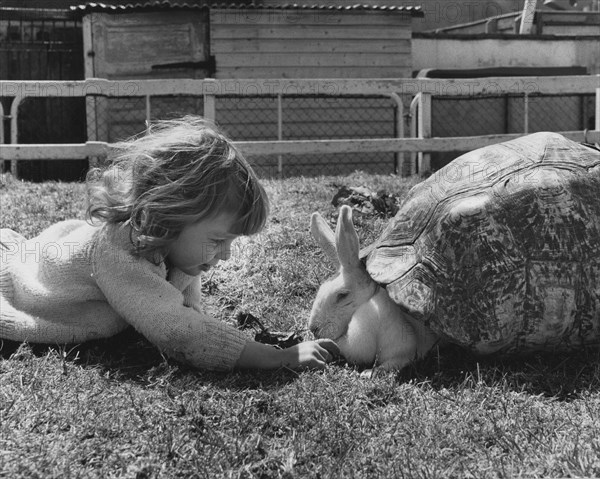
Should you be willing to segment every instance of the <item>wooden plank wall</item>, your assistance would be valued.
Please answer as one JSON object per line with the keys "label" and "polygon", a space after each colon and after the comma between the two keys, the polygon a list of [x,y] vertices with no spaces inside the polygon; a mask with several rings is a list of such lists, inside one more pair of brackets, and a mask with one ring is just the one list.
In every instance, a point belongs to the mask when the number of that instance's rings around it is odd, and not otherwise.
{"label": "wooden plank wall", "polygon": [[411,18],[409,14],[380,11],[357,10],[353,11],[297,10],[243,10],[215,9],[210,11],[210,53],[216,57],[217,65],[216,78],[382,78],[411,76]]}

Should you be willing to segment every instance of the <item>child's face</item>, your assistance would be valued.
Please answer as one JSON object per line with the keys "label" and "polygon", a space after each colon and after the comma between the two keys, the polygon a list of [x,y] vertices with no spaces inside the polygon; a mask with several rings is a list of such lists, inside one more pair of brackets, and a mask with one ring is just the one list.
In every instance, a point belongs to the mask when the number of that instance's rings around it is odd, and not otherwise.
{"label": "child's face", "polygon": [[197,275],[215,265],[222,260],[227,260],[231,254],[231,243],[238,235],[232,234],[237,218],[231,213],[222,213],[214,217],[200,221],[184,228],[178,237],[171,245],[167,256],[170,264],[176,267],[188,275]]}

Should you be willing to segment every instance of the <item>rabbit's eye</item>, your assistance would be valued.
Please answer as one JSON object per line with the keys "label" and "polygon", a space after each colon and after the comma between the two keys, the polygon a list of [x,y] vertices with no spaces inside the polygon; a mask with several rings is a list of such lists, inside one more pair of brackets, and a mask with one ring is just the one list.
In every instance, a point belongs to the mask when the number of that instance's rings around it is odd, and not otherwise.
{"label": "rabbit's eye", "polygon": [[338,292],[336,296],[336,302],[340,302],[347,298],[349,296],[350,292],[348,291],[340,291],[342,292]]}

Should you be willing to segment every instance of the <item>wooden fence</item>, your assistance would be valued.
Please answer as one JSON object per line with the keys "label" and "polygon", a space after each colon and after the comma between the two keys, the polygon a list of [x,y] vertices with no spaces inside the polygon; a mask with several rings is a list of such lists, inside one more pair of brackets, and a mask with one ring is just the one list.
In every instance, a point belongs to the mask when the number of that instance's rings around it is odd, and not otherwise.
{"label": "wooden fence", "polygon": [[[595,94],[595,130],[559,132],[576,141],[600,142],[600,75],[539,77],[498,77],[467,79],[351,79],[312,80],[308,79],[203,80],[185,79],[113,81],[101,79],[90,79],[83,81],[0,81],[0,98],[13,98],[8,116],[0,107],[0,116],[10,122],[10,133],[5,143],[0,127],[0,154],[0,159],[11,161],[11,170],[16,176],[18,160],[59,160],[88,158],[92,160],[107,154],[111,144],[91,141],[81,144],[19,144],[17,124],[19,103],[26,97],[85,97],[90,105],[96,97],[146,97],[146,118],[150,119],[150,98],[154,96],[175,95],[203,96],[204,102],[204,117],[215,120],[215,99],[219,96],[248,96],[275,95],[280,102],[285,95],[328,96],[388,96],[396,102],[399,121],[397,138],[317,140],[283,140],[280,133],[278,141],[243,141],[235,142],[242,151],[249,155],[279,155],[372,152],[414,152],[412,172],[424,173],[430,171],[429,152],[466,151],[512,139],[528,132],[527,108],[529,99],[537,95],[580,94]],[[431,98],[437,96],[479,97],[502,94],[523,95],[525,106],[523,133],[462,137],[431,138]],[[401,97],[412,96],[410,137],[406,139],[403,124],[404,111]],[[278,116],[279,132],[281,132],[282,113],[279,107]]]}

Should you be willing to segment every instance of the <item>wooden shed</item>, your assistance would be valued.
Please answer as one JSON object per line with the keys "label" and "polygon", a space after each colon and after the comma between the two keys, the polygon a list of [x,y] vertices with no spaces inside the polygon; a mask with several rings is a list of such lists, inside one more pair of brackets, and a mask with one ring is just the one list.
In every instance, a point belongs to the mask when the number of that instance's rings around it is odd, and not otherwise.
{"label": "wooden shed", "polygon": [[[151,1],[126,5],[88,4],[76,8],[82,15],[86,77],[117,79],[184,78],[248,79],[283,78],[391,78],[410,77],[412,73],[411,46],[411,25],[413,17],[422,15],[418,7],[365,5],[250,3],[217,4],[204,2]],[[395,104],[390,98],[320,98],[316,95],[310,98],[283,97],[283,139],[382,137],[395,136]],[[276,98],[266,92],[254,97],[218,97],[216,107],[217,122],[236,140],[272,140],[278,138]],[[90,139],[115,141],[144,129],[145,105],[144,99],[116,98],[88,104],[88,135]],[[151,106],[152,116],[162,118],[187,113],[202,113],[202,98],[153,97]],[[393,154],[373,157],[345,155],[346,163],[375,161],[393,165]],[[327,162],[326,158],[289,158],[295,165]],[[259,160],[266,169],[273,159],[263,158]]]}

